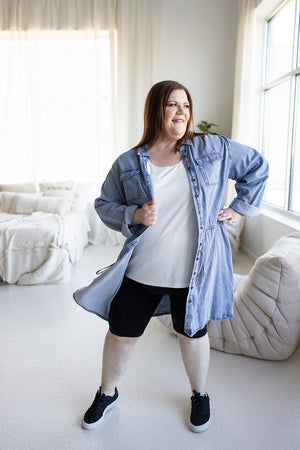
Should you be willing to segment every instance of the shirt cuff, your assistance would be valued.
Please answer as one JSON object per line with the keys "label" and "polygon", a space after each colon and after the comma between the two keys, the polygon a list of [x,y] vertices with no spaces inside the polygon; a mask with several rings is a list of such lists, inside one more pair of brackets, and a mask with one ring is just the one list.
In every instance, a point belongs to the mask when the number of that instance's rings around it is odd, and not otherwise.
{"label": "shirt cuff", "polygon": [[243,215],[245,215],[251,217],[258,216],[260,213],[260,208],[250,205],[236,198],[235,198],[228,207],[233,209],[237,212]]}
{"label": "shirt cuff", "polygon": [[136,210],[138,209],[138,205],[132,205],[125,208],[124,220],[122,224],[122,228],[121,231],[124,236],[128,238],[131,238],[134,234],[135,226],[130,226],[133,220],[134,215]]}

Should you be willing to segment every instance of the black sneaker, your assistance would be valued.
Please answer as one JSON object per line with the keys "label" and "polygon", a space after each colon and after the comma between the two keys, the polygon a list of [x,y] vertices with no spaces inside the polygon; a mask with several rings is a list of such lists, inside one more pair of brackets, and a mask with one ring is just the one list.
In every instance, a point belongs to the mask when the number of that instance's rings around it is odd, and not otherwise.
{"label": "black sneaker", "polygon": [[201,432],[206,431],[210,424],[210,404],[209,397],[206,393],[204,396],[197,392],[198,391],[193,390],[193,395],[191,399],[192,408],[190,418],[190,427],[191,431],[196,432]]}
{"label": "black sneaker", "polygon": [[96,394],[95,398],[92,404],[85,414],[83,420],[82,424],[83,428],[88,430],[96,428],[103,418],[106,412],[112,407],[114,403],[118,398],[118,391],[116,387],[114,396],[107,396],[102,392],[100,387]]}

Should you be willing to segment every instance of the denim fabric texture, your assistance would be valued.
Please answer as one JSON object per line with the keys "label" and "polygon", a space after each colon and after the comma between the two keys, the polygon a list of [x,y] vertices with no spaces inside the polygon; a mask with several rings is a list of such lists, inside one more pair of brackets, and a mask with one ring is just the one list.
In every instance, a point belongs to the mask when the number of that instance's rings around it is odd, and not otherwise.
{"label": "denim fabric texture", "polygon": [[[224,224],[217,220],[218,213],[224,206],[226,187],[229,178],[235,180],[236,197],[229,206],[241,214],[248,216],[257,216],[268,175],[268,164],[262,155],[254,149],[220,136],[206,135],[196,135],[193,139],[180,146],[180,152],[190,182],[198,224],[198,246],[190,281],[186,307],[185,326],[185,333],[191,336],[206,325],[211,320],[222,320],[233,316],[233,275],[231,249]],[[150,156],[147,146],[132,149],[122,154],[114,163],[103,184],[100,197],[95,200],[95,208],[101,219],[109,228],[121,232],[127,239],[116,262],[100,274],[94,289],[87,298],[75,300],[84,308],[107,320],[110,304],[121,284],[131,255],[142,233],[146,232],[147,227],[143,225],[130,226],[136,209],[153,198],[153,190],[150,176],[146,168]],[[170,300],[165,295],[153,315],[170,314]]]}

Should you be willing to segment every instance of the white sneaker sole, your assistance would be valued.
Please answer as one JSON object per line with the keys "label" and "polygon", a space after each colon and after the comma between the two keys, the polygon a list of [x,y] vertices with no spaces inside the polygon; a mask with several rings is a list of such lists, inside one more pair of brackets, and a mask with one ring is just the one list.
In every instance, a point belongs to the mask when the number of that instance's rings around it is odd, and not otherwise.
{"label": "white sneaker sole", "polygon": [[196,426],[189,422],[190,430],[196,433],[202,432],[206,431],[209,427],[210,426],[211,418],[209,418],[209,420],[205,423],[202,425]]}
{"label": "white sneaker sole", "polygon": [[82,428],[86,430],[89,430],[94,429],[100,424],[107,412],[108,411],[115,405],[119,398],[118,396],[117,398],[114,402],[107,406],[107,407],[104,411],[102,416],[98,421],[91,423],[86,423],[83,418],[82,422]]}

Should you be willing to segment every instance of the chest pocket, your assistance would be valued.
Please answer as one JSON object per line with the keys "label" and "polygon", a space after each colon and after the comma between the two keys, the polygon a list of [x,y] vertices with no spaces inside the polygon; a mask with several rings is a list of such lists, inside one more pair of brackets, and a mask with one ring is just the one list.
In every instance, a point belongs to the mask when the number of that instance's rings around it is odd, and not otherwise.
{"label": "chest pocket", "polygon": [[140,204],[143,196],[142,193],[142,188],[140,179],[141,173],[139,170],[135,170],[131,171],[127,171],[123,173],[121,177],[121,181],[123,186],[126,199],[128,205],[135,204]]}
{"label": "chest pocket", "polygon": [[223,176],[223,159],[220,155],[215,152],[209,155],[205,153],[198,159],[196,161],[205,184],[205,185],[209,186],[218,185],[222,182]]}

